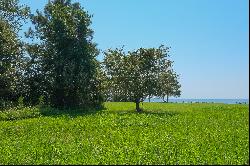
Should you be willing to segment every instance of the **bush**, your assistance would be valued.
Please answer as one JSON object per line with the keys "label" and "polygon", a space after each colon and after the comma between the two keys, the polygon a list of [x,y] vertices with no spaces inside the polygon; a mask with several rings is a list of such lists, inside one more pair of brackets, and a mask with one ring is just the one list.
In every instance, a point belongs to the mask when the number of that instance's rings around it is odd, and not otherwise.
{"label": "bush", "polygon": [[14,106],[13,102],[12,101],[8,101],[1,99],[0,100],[0,110],[3,110],[8,109]]}
{"label": "bush", "polygon": [[38,100],[39,101],[38,105],[41,107],[43,107],[45,104],[45,100],[43,95],[41,95]]}
{"label": "bush", "polygon": [[21,96],[18,98],[18,108],[23,108],[24,106],[24,98],[25,97]]}

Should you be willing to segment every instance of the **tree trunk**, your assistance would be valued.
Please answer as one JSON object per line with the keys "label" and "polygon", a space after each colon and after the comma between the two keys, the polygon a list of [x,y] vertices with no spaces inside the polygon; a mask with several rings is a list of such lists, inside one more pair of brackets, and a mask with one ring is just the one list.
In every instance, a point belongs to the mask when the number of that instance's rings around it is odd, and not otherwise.
{"label": "tree trunk", "polygon": [[151,99],[151,98],[152,97],[147,98],[149,99],[149,103]]}
{"label": "tree trunk", "polygon": [[169,95],[167,93],[167,104],[169,101]]}
{"label": "tree trunk", "polygon": [[136,103],[136,110],[137,112],[141,112],[140,105],[139,107],[140,102],[137,98]]}

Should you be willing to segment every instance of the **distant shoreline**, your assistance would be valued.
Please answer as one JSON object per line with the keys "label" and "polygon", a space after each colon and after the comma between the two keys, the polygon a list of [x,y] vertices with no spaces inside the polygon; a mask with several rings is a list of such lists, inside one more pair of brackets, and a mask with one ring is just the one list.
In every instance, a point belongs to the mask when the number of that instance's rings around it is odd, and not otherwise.
{"label": "distant shoreline", "polygon": [[[234,104],[249,104],[249,99],[169,99],[169,103],[217,103]],[[152,98],[150,101],[150,102],[165,102],[162,99],[158,98]],[[143,101],[145,102],[149,102],[149,101],[147,98],[146,100]]]}

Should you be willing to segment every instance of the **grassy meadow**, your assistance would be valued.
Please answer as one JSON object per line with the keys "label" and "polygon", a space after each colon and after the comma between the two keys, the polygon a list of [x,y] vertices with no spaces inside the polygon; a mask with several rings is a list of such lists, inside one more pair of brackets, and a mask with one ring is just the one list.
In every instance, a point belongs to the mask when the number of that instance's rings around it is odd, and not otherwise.
{"label": "grassy meadow", "polygon": [[213,104],[205,104],[143,103],[142,107],[145,111],[141,113],[135,112],[135,103],[116,103],[108,102],[104,104],[104,108],[99,110],[59,110],[48,108],[40,108],[36,107],[28,108],[19,108],[7,110],[0,112],[0,164],[169,164],[173,165],[180,164],[249,164],[249,105]]}

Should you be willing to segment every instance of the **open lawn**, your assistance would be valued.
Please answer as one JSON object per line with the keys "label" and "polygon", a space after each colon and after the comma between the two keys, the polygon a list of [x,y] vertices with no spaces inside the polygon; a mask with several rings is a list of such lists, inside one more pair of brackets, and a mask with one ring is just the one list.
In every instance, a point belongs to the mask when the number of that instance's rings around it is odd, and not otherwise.
{"label": "open lawn", "polygon": [[51,109],[28,108],[7,110],[0,112],[0,164],[169,164],[173,165],[178,164],[249,164],[249,105],[206,104],[177,104],[155,103],[145,103],[141,106],[145,111],[141,113],[135,113],[135,103],[105,103],[105,108],[100,110],[92,110],[88,111],[80,110],[66,110],[62,111]]}

